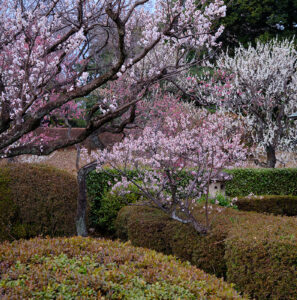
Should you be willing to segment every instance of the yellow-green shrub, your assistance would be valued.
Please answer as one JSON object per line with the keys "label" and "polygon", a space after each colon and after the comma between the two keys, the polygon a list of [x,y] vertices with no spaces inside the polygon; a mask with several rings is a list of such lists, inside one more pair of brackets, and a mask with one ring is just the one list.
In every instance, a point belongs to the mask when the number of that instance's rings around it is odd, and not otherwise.
{"label": "yellow-green shrub", "polygon": [[67,173],[51,167],[40,165],[18,164],[12,164],[0,168],[0,241],[32,237],[38,235],[48,235],[52,236],[63,235],[71,235],[75,233],[75,222],[77,195],[77,185],[75,177]]}
{"label": "yellow-green shrub", "polygon": [[206,273],[187,263],[182,263],[171,256],[166,256],[150,250],[132,247],[129,243],[122,243],[101,239],[81,238],[75,237],[66,239],[65,238],[45,239],[36,238],[28,241],[20,241],[2,244],[0,248],[0,289],[1,297],[5,299],[102,299],[161,299],[238,299],[244,299],[229,284]]}

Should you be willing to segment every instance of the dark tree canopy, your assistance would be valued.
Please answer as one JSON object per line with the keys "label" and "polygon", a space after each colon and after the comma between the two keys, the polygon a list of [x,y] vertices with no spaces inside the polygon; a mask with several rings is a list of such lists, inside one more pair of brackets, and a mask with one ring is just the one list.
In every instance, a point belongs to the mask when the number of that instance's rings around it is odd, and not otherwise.
{"label": "dark tree canopy", "polygon": [[227,16],[220,21],[226,27],[220,39],[223,43],[224,48],[228,46],[232,47],[238,45],[239,43],[246,44],[250,42],[254,43],[258,39],[266,41],[277,36],[282,38],[288,37],[290,38],[297,34],[297,0],[225,0],[225,4],[227,5]]}

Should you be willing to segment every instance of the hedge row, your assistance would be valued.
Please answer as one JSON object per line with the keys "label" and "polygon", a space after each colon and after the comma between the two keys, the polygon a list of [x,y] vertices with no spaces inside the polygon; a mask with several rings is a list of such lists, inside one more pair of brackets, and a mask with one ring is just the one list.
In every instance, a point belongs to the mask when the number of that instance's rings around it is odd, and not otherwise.
{"label": "hedge row", "polygon": [[77,184],[75,178],[67,173],[54,168],[41,165],[17,164],[12,164],[0,168],[0,241],[32,237],[37,235],[62,236],[74,235],[75,231],[75,222],[77,195]]}
{"label": "hedge row", "polygon": [[242,196],[246,196],[250,194],[261,195],[293,195],[297,196],[297,168],[275,169],[268,168],[264,169],[235,169],[225,171],[234,176],[232,180],[226,183],[226,195],[233,197]]}
{"label": "hedge row", "polygon": [[[293,169],[239,169],[227,170],[225,171],[233,175],[233,179],[226,183],[226,194],[231,197],[246,196],[250,194],[261,195],[297,195],[297,168]],[[105,172],[91,172],[88,177],[87,184],[89,200],[91,206],[89,220],[90,218],[90,225],[98,230],[106,229],[102,224],[98,224],[98,212],[100,215],[101,204],[104,200],[103,199],[111,188],[111,187],[119,177],[118,173],[114,170],[108,169],[108,174]],[[182,172],[179,174],[180,178],[180,184],[183,185],[191,179],[191,175],[186,172]],[[134,177],[138,174],[132,170],[128,176]]]}
{"label": "hedge row", "polygon": [[82,238],[44,239],[37,238],[27,241],[1,244],[0,253],[0,291],[1,299],[138,299],[225,299],[244,299],[233,289],[231,285],[206,273],[187,263],[182,263],[173,257],[160,254],[150,250],[132,247],[129,243],[123,243],[100,239]]}
{"label": "hedge row", "polygon": [[[190,262],[209,273],[213,273],[219,276],[224,276],[230,282],[234,282],[239,289],[258,299],[297,299],[297,218],[277,217],[248,212],[226,209],[214,219],[211,232],[205,236],[200,235],[190,226],[171,220],[158,209],[145,207],[133,206],[123,208],[120,212],[116,221],[117,231],[120,238],[130,240],[134,246],[147,247],[168,254],[172,254]],[[204,215],[196,210],[196,218],[203,221]]]}
{"label": "hedge row", "polygon": [[253,211],[263,213],[270,213],[276,215],[297,216],[297,196],[293,196],[271,195],[266,195],[262,196],[249,196],[240,198],[236,203],[238,209],[246,211]]}

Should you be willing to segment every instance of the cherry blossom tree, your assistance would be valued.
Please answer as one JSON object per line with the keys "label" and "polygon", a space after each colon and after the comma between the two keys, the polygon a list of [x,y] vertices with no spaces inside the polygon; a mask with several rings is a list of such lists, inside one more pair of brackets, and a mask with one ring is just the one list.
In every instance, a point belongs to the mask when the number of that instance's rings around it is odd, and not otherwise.
{"label": "cherry blossom tree", "polygon": [[[178,118],[166,117],[165,121],[145,128],[142,135],[137,138],[129,136],[120,143],[116,144],[111,151],[105,150],[93,153],[92,156],[97,160],[97,170],[108,172],[104,167],[109,166],[119,172],[121,179],[112,189],[116,189],[120,186],[125,187],[132,183],[136,186],[147,201],[145,205],[155,205],[173,219],[183,223],[190,223],[198,233],[205,234],[209,231],[208,209],[208,195],[209,183],[226,167],[239,164],[244,160],[246,151],[241,142],[240,129],[234,124],[233,119],[218,113],[212,115],[202,109],[199,113],[199,124],[193,122],[192,116],[185,114],[180,114]],[[205,224],[198,221],[193,213],[197,201],[202,195],[206,195],[206,220]],[[185,185],[181,185],[179,181],[184,171],[191,177]],[[129,177],[129,169],[137,170],[137,179]]]}
{"label": "cherry blossom tree", "polygon": [[205,72],[204,76],[196,77],[185,75],[180,78],[179,85],[183,87],[184,92],[202,105],[215,105],[221,109],[234,113],[244,122],[249,136],[256,147],[256,153],[266,153],[267,158],[266,167],[275,167],[276,161],[276,150],[292,151],[294,138],[296,134],[296,128],[291,120],[287,117],[297,109],[297,80],[296,61],[297,53],[293,41],[286,40],[282,41],[273,40],[266,44],[258,42],[255,48],[250,45],[247,49],[240,45],[232,56],[227,53],[221,55],[214,65],[207,64],[211,71]]}
{"label": "cherry blossom tree", "polygon": [[[225,15],[224,1],[216,0],[210,2],[202,1],[199,7],[193,1],[187,0],[182,2],[154,1],[153,9],[146,8],[150,0],[119,0],[103,1],[88,0],[22,1],[2,0],[0,13],[0,157],[11,157],[23,154],[47,155],[56,150],[79,143],[96,131],[110,131],[119,132],[129,123],[133,121],[135,114],[135,104],[141,100],[148,86],[196,62],[187,60],[187,53],[193,52],[202,47],[211,47],[216,45],[216,40],[223,30],[212,31],[212,22]],[[85,115],[86,126],[79,136],[53,140],[36,138],[32,142],[32,132],[43,124],[48,117],[75,100],[86,96],[96,89],[123,76],[127,75],[130,79],[130,93],[124,102],[114,98],[112,103],[101,102],[105,99],[99,99]],[[95,64],[99,56],[108,51],[111,58],[105,63],[101,59],[100,68]]]}

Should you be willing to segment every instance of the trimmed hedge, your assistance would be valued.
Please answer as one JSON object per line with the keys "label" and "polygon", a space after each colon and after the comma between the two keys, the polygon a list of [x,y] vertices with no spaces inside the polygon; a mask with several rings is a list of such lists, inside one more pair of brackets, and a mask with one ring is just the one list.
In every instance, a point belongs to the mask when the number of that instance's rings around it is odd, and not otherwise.
{"label": "trimmed hedge", "polygon": [[0,241],[17,239],[22,238],[28,238],[39,235],[59,236],[72,235],[75,233],[75,223],[77,196],[78,189],[75,177],[67,173],[54,168],[42,165],[16,164],[12,164],[0,168]]}
{"label": "trimmed hedge", "polygon": [[[134,206],[122,208],[116,221],[117,231],[120,238],[128,238],[136,246],[147,247],[167,254],[171,254],[188,261],[207,272],[222,276],[235,283],[241,291],[245,291],[259,299],[297,299],[297,288],[296,284],[297,272],[297,218],[277,217],[248,212],[237,211],[232,209],[226,209],[214,219],[211,232],[205,236],[199,235],[191,226],[169,219],[166,215],[156,208]],[[204,214],[196,210],[195,215],[200,220],[204,220]],[[240,227],[249,225],[249,231],[244,229],[242,235]],[[264,253],[260,252],[261,247],[266,249]],[[237,269],[240,264],[242,269],[237,273]],[[256,240],[258,246],[254,248]],[[268,298],[263,298],[264,293]],[[248,283],[247,289],[244,287]]]}
{"label": "trimmed hedge", "polygon": [[240,196],[246,196],[250,194],[261,195],[293,195],[297,196],[297,168],[276,169],[268,168],[263,169],[241,169],[225,170],[234,177],[231,181],[226,182],[226,192],[227,196],[235,197]]}
{"label": "trimmed hedge", "polygon": [[288,218],[262,215],[258,215],[260,219],[247,218],[238,224],[234,224],[230,230],[228,237],[225,242],[226,251],[225,257],[227,268],[227,278],[229,282],[234,282],[239,290],[243,290],[258,299],[283,299],[290,300],[297,299],[297,221],[295,217]]}
{"label": "trimmed hedge", "polygon": [[228,284],[223,281],[205,273],[188,263],[182,263],[171,256],[166,256],[150,250],[132,247],[129,243],[114,242],[109,240],[76,237],[67,239],[43,239],[37,238],[27,241],[2,244],[0,248],[0,293],[2,299],[115,299],[194,299],[247,299],[242,297]]}
{"label": "trimmed hedge", "polygon": [[271,195],[265,195],[263,196],[249,196],[241,198],[236,202],[237,206],[240,210],[249,211],[253,211],[263,213],[270,213],[276,215],[297,216],[297,196],[293,196]]}

